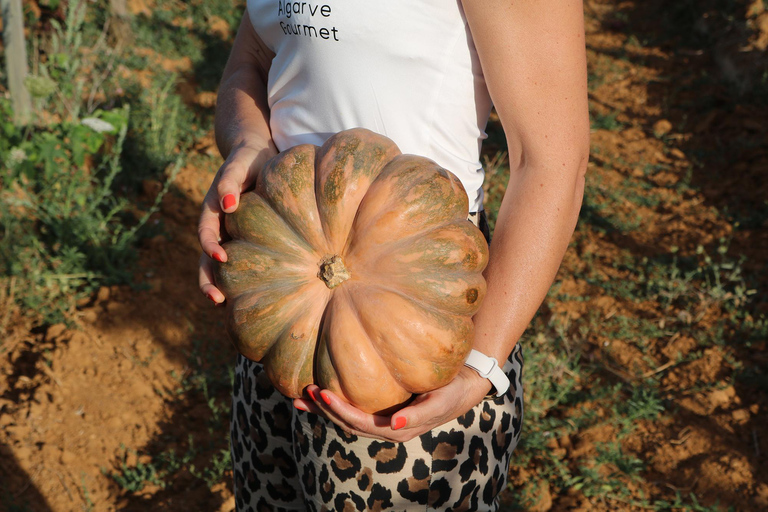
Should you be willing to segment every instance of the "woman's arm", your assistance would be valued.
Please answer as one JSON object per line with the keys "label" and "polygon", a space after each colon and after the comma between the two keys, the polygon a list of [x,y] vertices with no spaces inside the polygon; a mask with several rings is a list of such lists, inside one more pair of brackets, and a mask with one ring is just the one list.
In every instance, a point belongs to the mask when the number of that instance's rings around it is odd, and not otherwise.
{"label": "woman's arm", "polygon": [[[489,90],[507,137],[511,170],[509,183],[499,213],[486,272],[488,290],[482,306],[474,318],[475,332],[474,348],[502,362],[506,359],[543,300],[555,276],[573,232],[581,205],[589,146],[586,64],[582,1],[577,0],[462,0]],[[296,407],[322,412],[348,431],[361,435],[399,441],[410,439],[463,414],[482,400],[491,388],[490,383],[465,366],[454,381],[444,387],[417,397],[414,403],[387,418],[364,414],[331,393],[310,385],[308,391],[316,400],[296,400]]]}
{"label": "woman's arm", "polygon": [[225,161],[217,173],[205,198],[198,228],[199,240],[204,253],[200,260],[199,283],[201,291],[216,303],[224,302],[224,296],[213,284],[211,258],[226,261],[226,253],[219,243],[222,212],[230,213],[236,210],[241,192],[253,184],[256,175],[266,161],[277,153],[270,134],[266,83],[270,65],[273,55],[256,34],[246,10],[240,26],[219,87],[215,120],[215,132],[217,145]]}
{"label": "woman's arm", "polygon": [[489,90],[506,135],[510,158],[510,179],[499,211],[486,272],[488,290],[482,307],[474,319],[476,328],[474,348],[501,361],[505,360],[540,305],[553,281],[576,225],[582,200],[589,149],[589,131],[586,60],[582,0],[464,0],[465,11],[479,55]]}

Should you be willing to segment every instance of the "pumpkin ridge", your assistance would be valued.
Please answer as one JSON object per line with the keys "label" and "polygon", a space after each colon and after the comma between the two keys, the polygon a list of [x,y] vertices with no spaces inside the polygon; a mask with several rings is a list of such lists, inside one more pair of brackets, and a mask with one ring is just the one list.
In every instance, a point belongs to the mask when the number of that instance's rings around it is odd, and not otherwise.
{"label": "pumpkin ridge", "polygon": [[[284,381],[287,373],[284,365],[278,364],[282,361],[280,351],[284,349],[284,344],[279,341],[289,338],[301,347],[300,353],[293,356],[291,363],[297,363],[292,367],[296,370],[290,375],[290,384],[286,386],[281,385],[283,394],[296,399],[301,396],[305,387],[314,381],[314,361],[323,320],[331,297],[330,293],[324,294],[321,303],[313,303],[308,307],[295,307],[293,313],[283,329],[266,352],[262,359],[262,364],[270,368],[277,366]],[[312,326],[309,330],[309,336],[304,333],[289,333],[310,311],[317,312],[316,319],[307,323]],[[302,373],[308,367],[309,372],[302,382]],[[307,301],[297,301],[298,304]],[[300,340],[304,342],[299,344]]]}
{"label": "pumpkin ridge", "polygon": [[[306,242],[307,246],[313,248],[316,253],[323,253],[328,252],[329,241],[324,229],[316,195],[314,192],[316,179],[316,160],[319,147],[311,144],[304,144],[291,149],[291,153],[281,153],[269,161],[264,170],[258,175],[255,190],[286,223],[296,235]],[[311,206],[315,217],[317,234],[322,235],[322,240],[316,240],[323,245],[318,247],[302,232],[300,227],[295,222],[302,217],[292,210],[283,208],[285,197],[286,189],[297,206],[301,207],[305,212]],[[309,193],[302,194],[302,187],[309,189]],[[306,222],[307,228],[312,229],[312,222]],[[309,215],[302,218],[308,221],[313,215]],[[310,164],[309,170],[302,168]],[[311,205],[307,201],[311,198]],[[307,234],[312,237],[312,232]]]}
{"label": "pumpkin ridge", "polygon": [[279,290],[285,287],[301,286],[312,282],[315,270],[314,266],[305,258],[300,258],[294,255],[286,255],[269,247],[240,239],[236,239],[228,242],[223,245],[229,257],[227,262],[214,262],[214,274],[217,285],[229,299],[235,299],[248,292],[255,287],[259,290]]}
{"label": "pumpkin ridge", "polygon": [[293,224],[287,221],[282,215],[275,211],[271,203],[269,199],[262,196],[270,207],[280,219],[285,226],[292,232],[298,241],[303,242],[303,248],[307,251],[307,255],[314,256],[318,254],[318,248],[313,247],[313,245],[297,230]]}
{"label": "pumpkin ridge", "polygon": [[[322,227],[328,241],[329,251],[332,255],[341,255],[347,245],[354,219],[360,206],[371,185],[390,161],[401,153],[394,142],[371,131],[363,128],[357,128],[331,135],[315,154],[316,179],[314,189]],[[342,219],[348,216],[353,217],[347,226]]]}
{"label": "pumpkin ridge", "polygon": [[[455,275],[447,275],[442,279],[428,279],[433,276],[427,275],[425,279],[413,279],[409,284],[407,275],[390,276],[389,281],[391,285],[381,285],[380,288],[394,291],[396,285],[400,291],[400,295],[423,307],[423,309],[432,311],[438,314],[449,315],[457,317],[475,315],[486,293],[486,283],[482,277],[468,273]],[[443,284],[448,291],[435,290],[434,285]],[[438,299],[431,299],[429,294],[438,294]],[[442,297],[448,297],[447,301]]]}
{"label": "pumpkin ridge", "polygon": [[[373,259],[378,260],[385,258],[393,253],[408,247],[409,245],[413,244],[414,240],[425,238],[429,233],[449,228],[454,225],[460,226],[464,223],[474,226],[464,217],[459,219],[449,219],[440,224],[428,226],[421,230],[410,234],[402,238],[393,239],[387,243],[379,245],[379,252]],[[357,253],[357,246],[361,246],[365,248],[366,244],[365,234],[360,234],[341,257],[346,261],[352,262],[358,259],[372,259],[367,255],[362,256]],[[487,250],[486,252],[485,262],[479,270],[480,271],[484,270],[487,265]],[[445,270],[441,269],[435,272],[442,272]]]}
{"label": "pumpkin ridge", "polygon": [[[325,387],[346,397],[365,411],[371,413],[379,413],[410,398],[411,394],[397,381],[362,322],[359,310],[355,307],[352,297],[354,287],[345,287],[334,295],[327,307],[318,341],[318,353],[316,361],[317,384]],[[344,335],[334,336],[339,326],[343,326]],[[353,375],[357,371],[363,375]]]}
{"label": "pumpkin ridge", "polygon": [[[268,290],[246,293],[234,298],[227,308],[231,312],[227,325],[235,345],[241,353],[260,353],[258,360],[263,362],[267,354],[273,351],[278,342],[287,338],[288,331],[296,326],[299,320],[306,317],[310,311],[318,311],[317,317],[321,316],[328,302],[329,294],[324,293],[324,288],[312,283],[304,283],[284,288],[283,294],[272,290]],[[304,343],[314,346],[318,340],[307,338]],[[302,338],[292,337],[295,341]],[[263,339],[268,335],[270,339]]]}
{"label": "pumpkin ridge", "polygon": [[[369,185],[366,195],[360,203],[352,224],[345,251],[349,252],[351,247],[358,245],[366,246],[393,243],[392,236],[402,239],[419,236],[428,229],[435,228],[451,222],[466,221],[468,210],[468,202],[466,194],[455,176],[431,160],[413,155],[399,155],[386,164],[374,181]],[[386,228],[393,223],[399,224],[402,228],[401,232],[393,233]]]}
{"label": "pumpkin ridge", "polygon": [[[453,273],[475,273],[484,271],[488,263],[489,255],[487,243],[483,236],[471,222],[465,219],[446,222],[440,225],[434,226],[415,235],[407,238],[396,240],[392,244],[388,244],[379,257],[391,257],[397,252],[401,252],[410,245],[414,244],[415,238],[428,239],[434,240],[433,236],[441,233],[452,234],[451,231],[455,228],[459,232],[455,234],[463,233],[467,238],[467,243],[472,236],[478,241],[477,247],[479,248],[477,256],[477,263],[467,268],[461,267],[450,268],[444,267],[435,267],[430,273],[440,274],[444,272]],[[457,241],[455,245],[457,249],[461,250],[462,246]],[[468,253],[465,257],[473,258],[472,254]]]}
{"label": "pumpkin ridge", "polygon": [[367,279],[364,281],[357,281],[358,285],[377,289],[383,291],[393,293],[415,304],[419,307],[440,316],[449,316],[459,318],[465,316],[460,314],[453,313],[445,310],[428,302],[417,299],[396,288],[378,281]]}
{"label": "pumpkin ridge", "polygon": [[[448,383],[460,370],[461,364],[445,364],[447,360],[435,356],[434,346],[430,347],[429,353],[411,359],[402,351],[397,351],[397,357],[393,358],[391,353],[385,350],[392,343],[387,341],[383,334],[379,332],[375,335],[371,335],[366,322],[375,317],[375,313],[368,312],[368,308],[360,304],[360,300],[370,297],[370,289],[374,288],[387,293],[391,293],[421,309],[432,312],[435,318],[451,319],[450,323],[454,326],[460,324],[466,324],[466,338],[459,342],[454,341],[445,343],[455,349],[453,353],[447,353],[448,359],[463,362],[470,350],[474,333],[474,326],[471,320],[464,315],[456,315],[425,307],[420,303],[396,290],[385,287],[365,284],[354,289],[347,289],[352,301],[351,305],[357,312],[360,324],[368,336],[371,343],[386,367],[390,375],[396,379],[401,387],[409,393],[421,393]],[[434,375],[425,375],[418,369],[425,365],[435,369],[443,369],[437,383]],[[407,341],[412,347],[411,353],[417,349],[420,339],[412,339]],[[439,330],[444,329],[444,325],[435,326],[431,320],[426,320],[426,326]],[[405,362],[410,369],[404,372],[397,364]],[[408,380],[415,380],[409,384]]]}
{"label": "pumpkin ridge", "polygon": [[[316,253],[299,254],[283,252],[277,249],[251,241],[241,239],[237,239],[221,244],[225,251],[231,246],[232,242],[237,242],[239,245],[247,247],[246,252],[252,253],[256,253],[268,256],[276,262],[281,262],[290,264],[295,266],[295,274],[298,275],[309,270],[311,266],[307,263]],[[288,272],[293,275],[294,271]],[[223,264],[229,263],[229,259],[228,261]]]}
{"label": "pumpkin ridge", "polygon": [[289,248],[290,244],[285,239],[279,240],[275,240],[277,246],[282,248],[278,251],[285,256],[302,258],[316,255],[316,249],[299,233],[294,228],[291,224],[286,221],[280,213],[276,211],[268,199],[257,192],[253,191],[252,195],[245,193],[242,197],[240,207],[234,212],[226,216],[225,221],[225,225],[227,233],[234,238],[250,243],[258,247],[266,246],[250,239],[243,231],[248,232],[241,227],[241,222],[245,222],[248,218],[248,213],[244,213],[248,210],[248,205],[243,203],[252,203],[261,201],[262,205],[268,208],[272,217],[271,222],[275,222],[279,220],[280,225],[286,228],[287,234],[293,235],[295,245],[299,252],[293,251],[287,251],[283,248]]}

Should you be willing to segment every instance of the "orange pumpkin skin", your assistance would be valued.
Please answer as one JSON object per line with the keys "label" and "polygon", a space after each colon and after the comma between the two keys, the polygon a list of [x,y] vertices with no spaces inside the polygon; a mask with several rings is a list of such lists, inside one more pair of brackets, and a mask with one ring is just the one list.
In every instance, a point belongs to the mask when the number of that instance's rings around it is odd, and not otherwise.
{"label": "orange pumpkin skin", "polygon": [[260,173],[253,191],[243,194],[237,211],[225,218],[226,231],[233,239],[224,244],[229,261],[216,264],[215,282],[227,298],[227,329],[237,349],[246,357],[262,363],[275,387],[287,397],[298,397],[312,383],[335,392],[365,412],[388,412],[408,401],[414,393],[422,393],[443,386],[455,378],[471,348],[473,336],[472,316],[482,303],[486,287],[482,272],[488,261],[487,243],[478,229],[467,220],[468,200],[459,179],[427,158],[402,154],[391,140],[364,129],[352,129],[333,135],[322,147],[299,145],[272,158]]}

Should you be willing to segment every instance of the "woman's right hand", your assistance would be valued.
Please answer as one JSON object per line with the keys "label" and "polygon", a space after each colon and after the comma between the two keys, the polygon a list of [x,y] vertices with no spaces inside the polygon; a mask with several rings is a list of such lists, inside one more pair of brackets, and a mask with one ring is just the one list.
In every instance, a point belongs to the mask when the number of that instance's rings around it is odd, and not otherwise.
{"label": "woman's right hand", "polygon": [[252,187],[264,161],[263,152],[275,153],[269,148],[262,148],[242,145],[234,148],[216,174],[203,202],[198,228],[198,238],[203,252],[199,265],[199,285],[201,292],[216,304],[224,303],[225,298],[222,292],[215,286],[213,274],[213,259],[222,262],[227,261],[227,254],[221,245],[222,237],[227,235],[222,230],[224,213],[232,213],[238,208],[241,193]]}

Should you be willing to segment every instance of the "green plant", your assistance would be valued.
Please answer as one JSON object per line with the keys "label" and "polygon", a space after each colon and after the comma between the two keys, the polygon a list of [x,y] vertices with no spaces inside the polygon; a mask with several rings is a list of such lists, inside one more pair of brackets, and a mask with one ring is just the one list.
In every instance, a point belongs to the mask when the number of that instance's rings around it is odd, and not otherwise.
{"label": "green plant", "polygon": [[82,72],[84,63],[81,51],[84,45],[83,38],[83,29],[86,17],[87,3],[82,0],[73,0],[66,4],[64,26],[55,19],[51,18],[52,31],[49,37],[40,44],[46,49],[47,58],[45,62],[40,62],[37,53],[33,53],[35,73],[26,80],[32,96],[36,99],[36,111],[47,109],[59,115],[60,119],[77,120],[80,116],[83,92],[86,85],[86,77]]}
{"label": "green plant", "polygon": [[95,505],[91,497],[90,492],[87,487],[85,479],[86,479],[85,473],[81,473],[81,490],[85,503],[82,508],[83,508],[84,512],[93,512]]}
{"label": "green plant", "polygon": [[592,121],[591,125],[593,130],[600,130],[617,131],[623,128],[624,124],[617,119],[619,112],[610,112],[605,114],[593,112],[591,116]]}
{"label": "green plant", "polygon": [[196,136],[200,134],[196,127],[193,114],[184,104],[180,96],[175,93],[175,87],[179,79],[174,73],[154,77],[151,87],[135,92],[138,86],[134,85],[131,94],[136,94],[135,108],[131,109],[130,124],[131,129],[126,142],[126,151],[121,155],[123,167],[130,168],[134,171],[129,175],[122,176],[121,183],[135,184],[148,177],[155,177],[183,155]]}
{"label": "green plant", "polygon": [[[104,471],[109,476],[123,489],[129,492],[134,493],[142,490],[147,483],[163,488],[165,487],[165,481],[162,479],[166,472],[153,463],[145,463],[140,460],[137,461],[135,465],[129,466],[127,463],[127,457],[128,451],[123,445],[124,453],[123,458],[118,471],[108,473]],[[138,454],[134,450],[134,456]]]}
{"label": "green plant", "polygon": [[0,276],[18,279],[16,301],[26,311],[45,322],[63,321],[78,299],[102,285],[129,282],[131,278],[130,264],[134,257],[134,245],[140,230],[159,207],[159,203],[181,166],[179,159],[155,202],[147,211],[139,213],[128,199],[113,195],[113,183],[122,170],[120,159],[128,127],[129,108],[110,111],[97,111],[93,117],[77,122],[65,122],[32,131],[27,139],[17,132],[8,139],[17,145],[0,152],[4,164],[0,182]]}

